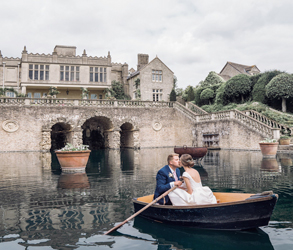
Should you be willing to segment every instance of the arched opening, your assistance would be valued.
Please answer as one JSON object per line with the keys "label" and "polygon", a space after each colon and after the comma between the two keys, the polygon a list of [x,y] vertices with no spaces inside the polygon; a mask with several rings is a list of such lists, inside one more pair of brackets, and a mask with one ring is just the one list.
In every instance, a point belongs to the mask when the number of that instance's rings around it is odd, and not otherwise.
{"label": "arched opening", "polygon": [[113,127],[112,123],[109,118],[100,116],[98,117],[93,117],[89,119],[83,124],[81,128],[83,129],[83,144],[85,145],[89,145],[89,149],[94,150],[98,149],[102,149],[106,147],[106,143],[105,132]]}
{"label": "arched opening", "polygon": [[127,122],[123,124],[122,125],[120,128],[121,129],[120,134],[120,147],[123,148],[132,148],[134,147],[133,132],[133,125],[130,123]]}
{"label": "arched opening", "polygon": [[64,123],[57,123],[51,127],[51,147],[50,151],[54,151],[54,150],[63,148],[66,144],[66,143],[71,141],[71,125]]}

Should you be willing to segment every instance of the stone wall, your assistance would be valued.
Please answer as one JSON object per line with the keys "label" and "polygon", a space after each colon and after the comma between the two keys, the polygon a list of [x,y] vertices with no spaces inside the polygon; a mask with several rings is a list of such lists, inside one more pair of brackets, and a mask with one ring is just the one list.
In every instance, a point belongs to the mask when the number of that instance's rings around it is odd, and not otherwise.
{"label": "stone wall", "polygon": [[[0,116],[0,124],[2,124],[0,131],[0,151],[48,151],[51,146],[51,141],[50,134],[52,126],[58,123],[64,123],[70,125],[71,129],[70,134],[71,142],[75,144],[82,144],[82,125],[90,118],[97,117],[108,121],[105,131],[107,142],[107,146],[111,148],[120,148],[120,136],[121,126],[126,123],[132,124],[133,128],[131,132],[132,137],[131,142],[135,148],[161,147],[179,145],[190,145],[192,141],[192,135],[191,128],[193,125],[192,121],[188,119],[174,109],[167,107],[129,108],[123,108],[71,107],[66,107],[62,106],[56,107],[45,107],[37,106],[15,106],[1,107]],[[100,126],[106,126],[103,122]]]}
{"label": "stone wall", "polygon": [[259,141],[266,137],[279,139],[279,130],[271,127],[239,111],[233,110],[199,115],[178,103],[166,102],[152,102],[117,100],[100,100],[96,101],[86,100],[69,100],[61,99],[43,100],[19,98],[0,98],[1,107],[0,112],[0,151],[48,151],[51,147],[51,135],[52,127],[57,124],[64,128],[65,141],[77,145],[83,143],[83,133],[89,130],[98,129],[104,137],[106,148],[132,147],[137,148],[170,147],[187,145],[188,146],[205,146],[219,148],[236,149],[259,150]]}

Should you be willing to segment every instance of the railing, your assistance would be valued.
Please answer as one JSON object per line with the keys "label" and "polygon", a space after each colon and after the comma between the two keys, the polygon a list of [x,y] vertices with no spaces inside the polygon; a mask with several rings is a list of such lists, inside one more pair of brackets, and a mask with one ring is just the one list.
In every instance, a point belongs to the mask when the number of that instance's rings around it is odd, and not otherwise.
{"label": "railing", "polygon": [[197,120],[198,115],[194,112],[187,108],[183,105],[178,102],[174,102],[173,107],[185,115],[191,118],[192,119]]}
{"label": "railing", "polygon": [[141,107],[145,108],[149,107],[162,108],[173,108],[173,102],[167,102],[163,101],[159,102],[148,101],[126,100],[113,100],[95,99],[97,100],[89,99],[68,99],[46,98],[20,98],[2,97],[0,100],[0,106],[13,106],[17,105],[38,106],[79,106],[83,107],[87,106],[106,107],[130,107],[128,108],[137,107]]}
{"label": "railing", "polygon": [[275,128],[268,125],[248,115],[247,115],[240,111],[236,110],[222,111],[214,113],[210,113],[198,115],[193,112],[182,105],[180,103],[176,102],[175,104],[174,102],[174,108],[178,110],[197,122],[199,123],[204,122],[212,121],[231,120],[235,120],[248,127],[260,133],[265,137],[267,137],[274,138],[279,137],[274,134],[274,130],[278,130],[278,127]]}
{"label": "railing", "polygon": [[293,135],[293,127],[290,127],[286,125],[284,125],[272,120],[265,116],[253,110],[248,110],[244,111],[246,115],[247,115],[259,121],[264,124],[268,125],[269,127],[274,128],[280,129],[280,133],[283,134],[289,134]]}
{"label": "railing", "polygon": [[198,106],[190,102],[187,102],[186,104],[186,108],[187,108],[198,114],[208,114],[208,112],[206,112],[206,111],[202,109]]}

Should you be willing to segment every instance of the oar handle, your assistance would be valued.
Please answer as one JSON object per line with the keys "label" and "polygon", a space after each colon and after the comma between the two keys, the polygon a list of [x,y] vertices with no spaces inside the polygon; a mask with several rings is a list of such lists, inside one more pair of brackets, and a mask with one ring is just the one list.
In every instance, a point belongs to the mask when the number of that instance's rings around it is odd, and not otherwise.
{"label": "oar handle", "polygon": [[106,235],[116,230],[126,223],[127,222],[135,217],[142,212],[155,203],[167,195],[172,191],[176,189],[178,187],[176,186],[173,187],[158,197],[150,203],[138,211],[134,214],[118,225],[111,229],[103,235]]}

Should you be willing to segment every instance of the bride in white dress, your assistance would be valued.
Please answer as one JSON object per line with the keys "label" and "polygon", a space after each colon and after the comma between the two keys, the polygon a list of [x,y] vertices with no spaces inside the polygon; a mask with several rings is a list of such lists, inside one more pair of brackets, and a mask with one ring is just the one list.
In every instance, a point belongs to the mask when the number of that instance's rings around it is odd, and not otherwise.
{"label": "bride in white dress", "polygon": [[178,188],[173,191],[168,195],[171,201],[174,206],[198,205],[211,204],[216,204],[217,201],[213,193],[209,187],[203,187],[201,183],[201,179],[198,171],[192,168],[194,166],[194,162],[192,158],[189,154],[185,154],[180,157],[180,162],[183,167],[185,171],[182,176],[185,182]]}

